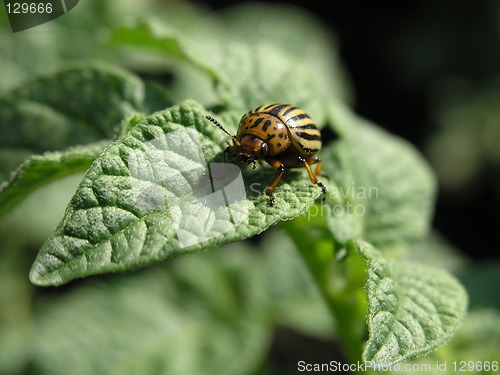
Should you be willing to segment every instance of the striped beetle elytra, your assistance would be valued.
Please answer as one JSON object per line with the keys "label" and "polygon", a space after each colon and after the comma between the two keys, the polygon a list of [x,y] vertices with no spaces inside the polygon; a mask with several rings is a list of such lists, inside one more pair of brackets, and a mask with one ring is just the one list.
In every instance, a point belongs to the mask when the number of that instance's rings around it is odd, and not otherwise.
{"label": "striped beetle elytra", "polygon": [[[275,204],[274,191],[284,173],[286,168],[306,168],[311,182],[319,186],[323,191],[323,201],[326,196],[326,187],[317,179],[316,175],[322,175],[321,171],[322,161],[314,155],[321,149],[321,135],[315,124],[308,114],[299,108],[288,104],[268,104],[257,107],[245,114],[240,121],[236,136],[231,135],[218,121],[211,116],[205,117],[226,133],[233,141],[233,145],[227,147],[224,151],[222,161],[225,162],[226,153],[232,154],[238,160],[248,164],[253,163],[253,168],[256,168],[255,160],[264,160],[278,171],[278,176],[265,192],[269,197],[269,205]],[[312,164],[317,164],[314,173],[311,168]]]}

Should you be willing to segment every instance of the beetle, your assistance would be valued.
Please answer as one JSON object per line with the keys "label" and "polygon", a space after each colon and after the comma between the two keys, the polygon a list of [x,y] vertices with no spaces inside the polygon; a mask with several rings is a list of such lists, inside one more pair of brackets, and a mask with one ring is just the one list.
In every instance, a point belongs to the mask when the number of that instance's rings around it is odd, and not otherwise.
{"label": "beetle", "polygon": [[[253,163],[253,168],[256,168],[256,160],[263,160],[278,171],[278,175],[272,184],[264,191],[269,197],[269,203],[271,207],[275,202],[274,191],[284,173],[286,168],[306,168],[311,182],[321,188],[323,193],[323,201],[326,197],[326,187],[317,179],[316,175],[323,175],[321,171],[322,161],[314,155],[321,149],[321,135],[315,124],[308,114],[298,107],[288,104],[279,104],[262,105],[248,112],[241,118],[236,136],[231,135],[216,119],[207,114],[206,118],[217,126],[232,139],[233,144],[225,149],[222,156],[222,160],[224,164],[226,153],[232,154],[238,161],[242,161],[248,164]],[[314,174],[311,168],[312,164],[317,164]]]}

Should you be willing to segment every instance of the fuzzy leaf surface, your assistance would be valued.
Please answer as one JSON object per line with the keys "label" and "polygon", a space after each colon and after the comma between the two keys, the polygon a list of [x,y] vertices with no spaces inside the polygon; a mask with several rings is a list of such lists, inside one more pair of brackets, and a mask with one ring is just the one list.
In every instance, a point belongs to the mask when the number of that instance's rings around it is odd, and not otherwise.
{"label": "fuzzy leaf surface", "polygon": [[[383,251],[400,251],[406,249],[408,245],[424,237],[428,231],[434,204],[436,189],[434,176],[427,163],[409,143],[354,115],[347,109],[344,114],[335,118],[334,123],[342,138],[325,148],[323,153],[324,167],[330,178],[331,185],[328,202],[330,206],[327,217],[329,227],[335,239],[342,244],[353,238],[361,237]],[[342,107],[334,107],[340,113]]]}
{"label": "fuzzy leaf surface", "polygon": [[209,14],[191,9],[183,12],[177,9],[172,11],[172,15],[157,23],[151,22],[140,24],[131,28],[122,28],[115,31],[111,37],[115,43],[154,51],[196,67],[214,82],[214,89],[222,105],[241,114],[264,103],[287,102],[302,108],[312,116],[319,126],[323,126],[326,120],[326,105],[337,100],[347,100],[350,96],[345,75],[334,52],[335,43],[330,34],[316,20],[306,13],[291,7],[278,7],[261,3],[236,6],[219,15]]}
{"label": "fuzzy leaf surface", "polygon": [[426,266],[404,263],[390,263],[382,257],[381,253],[367,242],[356,240],[351,243],[355,250],[365,258],[368,264],[367,280],[365,288],[369,303],[368,325],[369,337],[363,355],[363,360],[372,362],[377,366],[387,366],[415,356],[425,354],[444,342],[452,336],[465,315],[467,304],[467,294],[459,282],[445,271]]}
{"label": "fuzzy leaf surface", "polygon": [[[219,162],[226,135],[205,119],[206,111],[194,101],[186,101],[180,105],[148,116],[123,138],[106,148],[88,170],[59,225],[40,251],[31,271],[30,280],[37,285],[58,285],[75,278],[104,272],[130,270],[175,256],[201,250],[205,248],[253,236],[282,220],[289,220],[305,212],[321,193],[321,189],[310,183],[305,170],[292,170],[286,174],[275,193],[276,205],[268,206],[268,197],[261,194],[277,175],[274,169],[261,167],[254,171],[247,168],[243,172],[245,198],[230,200],[233,190],[224,189],[228,205],[216,205],[203,198],[222,193],[220,188],[213,192],[203,163]],[[152,145],[156,147],[155,154],[150,151]],[[177,138],[169,138],[175,135],[182,134]]]}
{"label": "fuzzy leaf surface", "polygon": [[118,68],[96,63],[81,63],[32,80],[0,99],[0,134],[0,214],[4,213],[36,188],[55,179],[78,171],[85,170],[117,133],[121,120],[133,112],[139,110],[143,107],[144,89],[142,82],[132,75]]}
{"label": "fuzzy leaf surface", "polygon": [[75,375],[100,374],[116,375],[161,373],[166,374],[212,374],[241,375],[250,374],[265,355],[270,335],[269,321],[259,312],[261,307],[259,299],[253,296],[251,289],[255,272],[259,264],[251,252],[245,252],[236,246],[226,252],[207,252],[196,257],[186,257],[170,264],[127,275],[121,275],[105,280],[90,280],[59,298],[57,303],[46,303],[40,311],[38,328],[34,345],[34,361],[40,374],[61,375],[71,373]]}

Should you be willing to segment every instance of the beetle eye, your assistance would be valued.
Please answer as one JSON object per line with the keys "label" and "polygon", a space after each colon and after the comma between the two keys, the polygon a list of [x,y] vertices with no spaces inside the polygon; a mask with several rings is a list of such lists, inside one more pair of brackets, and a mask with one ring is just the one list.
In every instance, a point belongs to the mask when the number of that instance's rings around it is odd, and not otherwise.
{"label": "beetle eye", "polygon": [[269,144],[265,143],[261,146],[260,155],[262,156],[266,155],[268,151],[268,145]]}

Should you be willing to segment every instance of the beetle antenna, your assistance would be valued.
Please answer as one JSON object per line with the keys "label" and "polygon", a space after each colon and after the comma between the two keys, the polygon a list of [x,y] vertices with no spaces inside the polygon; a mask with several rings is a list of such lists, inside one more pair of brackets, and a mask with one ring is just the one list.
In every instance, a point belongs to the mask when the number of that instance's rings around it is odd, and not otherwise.
{"label": "beetle antenna", "polygon": [[206,119],[207,119],[213,123],[218,127],[232,139],[237,146],[240,146],[240,142],[232,135],[226,130],[224,128],[216,119],[209,115],[205,115]]}

